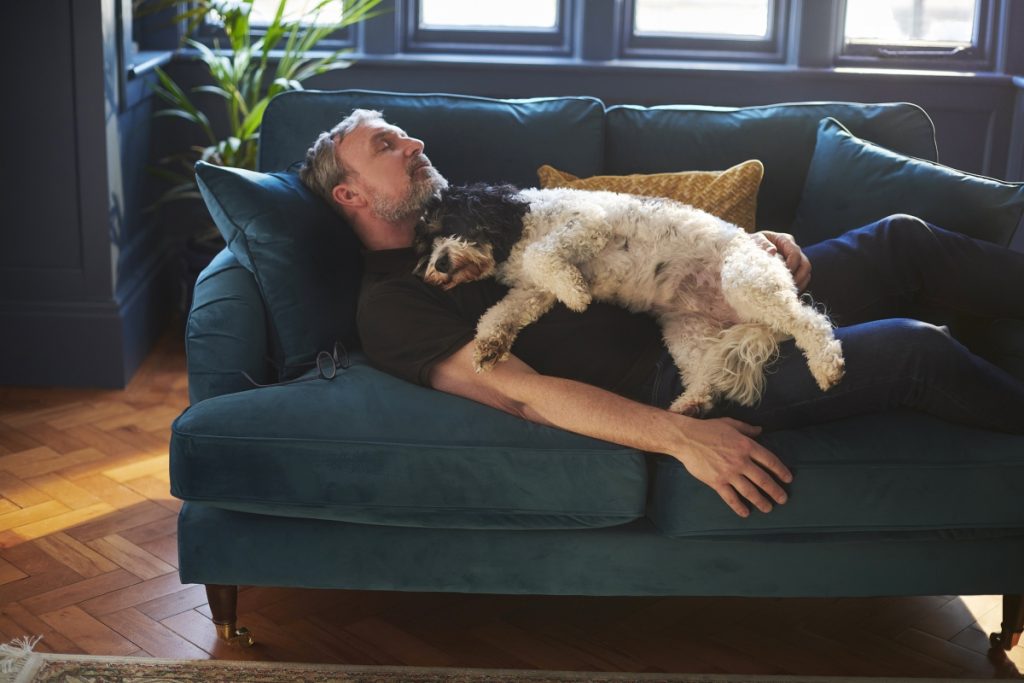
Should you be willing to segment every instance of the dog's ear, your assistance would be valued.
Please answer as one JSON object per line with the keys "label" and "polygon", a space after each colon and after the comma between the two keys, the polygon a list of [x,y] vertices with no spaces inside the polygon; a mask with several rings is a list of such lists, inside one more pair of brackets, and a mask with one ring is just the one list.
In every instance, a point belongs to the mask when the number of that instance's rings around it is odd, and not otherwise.
{"label": "dog's ear", "polygon": [[469,232],[474,226],[476,222],[475,216],[471,216],[457,213],[449,213],[443,217],[442,222],[443,233],[451,235],[463,235]]}

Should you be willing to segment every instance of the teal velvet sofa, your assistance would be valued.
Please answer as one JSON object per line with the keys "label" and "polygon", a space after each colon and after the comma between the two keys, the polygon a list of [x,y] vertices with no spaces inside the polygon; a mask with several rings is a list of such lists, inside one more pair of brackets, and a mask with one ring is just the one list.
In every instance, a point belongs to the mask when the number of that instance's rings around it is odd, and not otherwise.
{"label": "teal velvet sofa", "polygon": [[[982,231],[976,236],[1007,244],[1024,211],[1020,186],[964,175],[938,165],[933,125],[925,112],[911,104],[799,103],[747,108],[609,106],[587,97],[500,100],[450,95],[310,91],[279,96],[268,107],[261,134],[260,174],[200,167],[201,188],[229,245],[200,276],[186,330],[191,405],[174,423],[170,451],[172,493],[184,501],[178,522],[181,582],[205,584],[221,637],[245,644],[252,636],[234,623],[237,585],[374,590],[586,595],[785,596],[1004,595],[1004,625],[993,644],[1012,647],[1024,621],[1024,508],[1017,497],[1024,481],[1024,437],[979,431],[910,412],[869,415],[760,437],[795,473],[788,504],[743,520],[673,460],[519,420],[489,407],[401,381],[372,368],[359,352],[353,321],[360,251],[340,219],[301,188],[289,173],[314,138],[356,107],[376,108],[425,143],[427,154],[450,181],[499,180],[535,186],[537,167],[547,163],[580,176],[722,169],[754,157],[765,163],[765,177],[758,199],[758,227],[793,231],[804,245],[846,229],[844,211],[867,212],[877,218],[903,210],[937,221],[966,202],[971,210],[958,229]],[[1024,334],[1014,320],[993,328],[987,347],[1012,372],[1023,371]],[[831,169],[824,150],[832,143],[861,145],[854,157]],[[980,184],[964,198],[928,174],[947,174],[950,185]],[[345,348],[319,367],[312,367],[318,351],[334,350],[336,341]],[[909,188],[885,198],[871,183],[897,187],[905,178]],[[836,194],[855,201],[825,201],[831,172]],[[815,219],[829,211],[829,226]]]}

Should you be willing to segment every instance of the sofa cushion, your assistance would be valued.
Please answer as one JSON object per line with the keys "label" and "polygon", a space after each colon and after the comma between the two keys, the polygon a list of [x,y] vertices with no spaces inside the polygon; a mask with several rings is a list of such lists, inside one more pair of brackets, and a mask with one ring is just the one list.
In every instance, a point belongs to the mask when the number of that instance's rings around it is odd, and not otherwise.
{"label": "sofa cushion", "polygon": [[505,100],[447,94],[405,94],[346,89],[337,92],[301,91],[285,93],[274,98],[268,106],[261,131],[259,168],[266,170],[282,169],[303,158],[306,150],[320,132],[328,130],[357,107],[381,110],[387,120],[425,142],[425,152],[439,171],[454,185],[474,181],[506,181],[524,187],[536,185],[535,169],[545,162],[579,175],[593,175],[603,167],[604,107],[599,100],[587,97],[565,97]]}
{"label": "sofa cushion", "polygon": [[816,144],[793,229],[807,243],[818,242],[893,214],[908,213],[939,226],[1002,245],[1007,245],[1024,216],[1024,184],[1005,182],[956,170],[932,161],[907,156],[859,138],[833,118],[825,118],[819,123]]}
{"label": "sofa cushion", "polygon": [[188,389],[190,404],[212,396],[251,389],[253,385],[242,373],[248,374],[255,382],[266,383],[276,380],[276,374],[268,363],[267,324],[265,309],[257,283],[252,273],[241,265],[235,256],[225,247],[199,275],[185,331],[185,339],[188,362]]}
{"label": "sofa cushion", "polygon": [[644,173],[724,168],[755,157],[764,163],[765,174],[758,200],[757,227],[787,230],[791,226],[804,184],[807,168],[814,150],[818,122],[825,116],[834,116],[860,136],[906,154],[934,160],[937,156],[933,125],[925,112],[915,105],[903,103],[869,104],[823,102],[732,108],[674,105],[650,107],[619,105],[607,109],[607,132],[604,174]]}
{"label": "sofa cushion", "polygon": [[676,461],[657,456],[648,515],[669,536],[733,536],[762,533],[845,532],[1020,528],[1024,522],[1024,509],[1018,503],[1018,492],[1024,477],[1024,436],[967,428],[918,413],[903,412],[861,416],[794,430],[783,430],[762,435],[758,441],[782,460],[794,474],[787,502],[766,515],[754,510],[748,519],[737,517],[712,489],[689,476]]}
{"label": "sofa cushion", "polygon": [[317,379],[213,397],[192,406],[173,424],[170,454],[172,493],[179,498],[241,511],[375,524],[424,527],[532,529],[604,527],[625,523],[644,516],[648,477],[643,453],[529,422],[459,397],[414,386],[375,370],[356,355],[354,364],[330,381]]}
{"label": "sofa cushion", "polygon": [[198,162],[196,169],[198,185],[212,216],[233,255],[255,276],[267,313],[276,364],[281,378],[295,377],[307,369],[318,351],[331,349],[336,340],[352,347],[356,343],[355,310],[361,271],[360,245],[354,234],[341,217],[304,186],[296,174],[283,172],[267,174]]}
{"label": "sofa cushion", "polygon": [[539,168],[537,172],[542,188],[558,188],[565,187],[584,190],[600,190],[656,197],[664,197],[693,206],[751,231],[755,228],[757,192],[764,173],[763,165],[757,160],[749,160],[722,171],[693,171],[651,174],[634,174],[623,176],[595,176],[581,178],[548,165]]}

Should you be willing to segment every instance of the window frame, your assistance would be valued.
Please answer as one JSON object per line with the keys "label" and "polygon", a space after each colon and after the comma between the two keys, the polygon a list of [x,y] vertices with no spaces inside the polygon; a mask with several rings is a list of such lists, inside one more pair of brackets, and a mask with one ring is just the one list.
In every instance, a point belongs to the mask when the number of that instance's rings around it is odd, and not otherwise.
{"label": "window frame", "polygon": [[769,14],[769,35],[765,38],[707,38],[666,34],[638,34],[635,30],[635,12],[637,0],[623,0],[620,19],[620,57],[628,59],[653,59],[683,61],[720,61],[762,63],[784,63],[787,59],[791,28],[791,0],[771,0],[772,4]]}
{"label": "window frame", "polygon": [[403,15],[405,25],[403,51],[411,53],[446,53],[504,55],[572,56],[576,38],[572,20],[575,0],[557,0],[557,19],[555,28],[521,29],[510,30],[479,28],[424,28],[420,26],[421,0],[406,0]]}
{"label": "window frame", "polygon": [[913,69],[959,71],[993,71],[996,66],[996,53],[998,37],[999,3],[992,0],[976,0],[974,30],[971,48],[950,48],[889,43],[845,43],[847,0],[838,0],[835,42],[836,50],[834,61],[836,67],[895,69]]}

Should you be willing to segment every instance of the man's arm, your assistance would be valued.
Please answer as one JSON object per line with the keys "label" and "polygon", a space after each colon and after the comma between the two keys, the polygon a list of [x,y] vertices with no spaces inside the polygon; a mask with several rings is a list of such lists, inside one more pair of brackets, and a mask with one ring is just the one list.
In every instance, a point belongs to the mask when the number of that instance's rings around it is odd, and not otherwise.
{"label": "man's arm", "polygon": [[793,476],[778,458],[751,438],[761,429],[730,418],[699,420],[635,402],[599,388],[571,380],[541,375],[513,355],[488,372],[476,373],[473,367],[474,342],[470,343],[431,368],[430,381],[433,388],[477,401],[532,421],[645,451],[670,455],[680,461],[690,474],[713,488],[738,515],[745,517],[749,514],[744,498],[764,513],[773,508],[768,496],[779,504],[786,502],[786,494],[771,474],[788,483]]}

